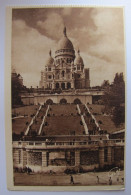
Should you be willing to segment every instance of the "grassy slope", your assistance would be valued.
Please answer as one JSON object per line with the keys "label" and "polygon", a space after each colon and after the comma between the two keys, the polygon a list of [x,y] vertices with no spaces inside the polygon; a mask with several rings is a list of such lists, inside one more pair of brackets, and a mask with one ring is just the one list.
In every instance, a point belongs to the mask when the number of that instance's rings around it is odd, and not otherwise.
{"label": "grassy slope", "polygon": [[125,125],[124,124],[120,125],[122,126],[116,127],[114,123],[111,119],[111,116],[107,116],[103,115],[104,106],[102,105],[95,105],[91,104],[93,105],[88,105],[88,106],[90,109],[91,113],[97,113],[97,115],[94,115],[97,120],[98,121],[102,121],[102,124],[99,124],[101,129],[106,130],[110,133],[117,131],[118,131],[125,128]]}

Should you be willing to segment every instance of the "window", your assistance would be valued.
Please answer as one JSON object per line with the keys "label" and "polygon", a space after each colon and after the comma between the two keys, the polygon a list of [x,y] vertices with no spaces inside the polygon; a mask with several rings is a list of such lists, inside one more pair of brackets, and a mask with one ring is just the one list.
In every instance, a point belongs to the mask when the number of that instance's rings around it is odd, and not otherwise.
{"label": "window", "polygon": [[51,71],[51,67],[50,68],[49,66],[48,71]]}
{"label": "window", "polygon": [[48,79],[51,79],[53,77],[50,75],[49,74]]}
{"label": "window", "polygon": [[78,70],[80,70],[80,66],[78,64],[77,69]]}
{"label": "window", "polygon": [[65,73],[66,72],[62,71],[62,75],[64,78]]}

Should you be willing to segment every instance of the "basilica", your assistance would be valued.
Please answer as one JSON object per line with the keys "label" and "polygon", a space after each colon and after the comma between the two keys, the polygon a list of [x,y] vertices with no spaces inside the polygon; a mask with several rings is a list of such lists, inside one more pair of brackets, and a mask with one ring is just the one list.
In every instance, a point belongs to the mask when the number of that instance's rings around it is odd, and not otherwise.
{"label": "basilica", "polygon": [[63,90],[74,89],[86,89],[90,87],[89,73],[89,69],[85,68],[84,67],[84,63],[82,58],[80,55],[80,51],[78,48],[77,55],[76,57],[74,47],[71,41],[68,39],[66,31],[66,27],[65,26],[63,32],[63,36],[61,39],[58,44],[57,50],[55,52],[55,57],[53,58],[50,49],[49,56],[49,57],[45,65],[45,70],[41,70],[41,79],[39,85],[40,88],[49,89],[59,89]]}

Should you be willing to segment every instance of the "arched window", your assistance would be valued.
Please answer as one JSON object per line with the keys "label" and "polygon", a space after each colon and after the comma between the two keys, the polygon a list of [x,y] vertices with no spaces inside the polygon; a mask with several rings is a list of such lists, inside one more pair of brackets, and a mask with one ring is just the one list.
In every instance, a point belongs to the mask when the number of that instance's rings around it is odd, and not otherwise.
{"label": "arched window", "polygon": [[74,100],[74,104],[81,104],[81,102],[79,98],[77,98]]}
{"label": "arched window", "polygon": [[67,84],[67,89],[70,89],[71,87],[71,83],[69,81]]}
{"label": "arched window", "polygon": [[67,102],[67,100],[63,98],[63,99],[60,100],[60,104],[66,104]]}
{"label": "arched window", "polygon": [[65,87],[65,83],[61,83],[61,87],[64,91]]}
{"label": "arched window", "polygon": [[80,65],[77,65],[77,70],[80,70]]}
{"label": "arched window", "polygon": [[52,75],[48,75],[48,79],[51,79],[52,77]]}
{"label": "arched window", "polygon": [[47,99],[46,104],[51,105],[53,104],[53,100],[51,99]]}
{"label": "arched window", "polygon": [[65,71],[62,71],[62,75],[64,78],[65,74]]}
{"label": "arched window", "polygon": [[56,89],[59,89],[59,83],[56,83]]}

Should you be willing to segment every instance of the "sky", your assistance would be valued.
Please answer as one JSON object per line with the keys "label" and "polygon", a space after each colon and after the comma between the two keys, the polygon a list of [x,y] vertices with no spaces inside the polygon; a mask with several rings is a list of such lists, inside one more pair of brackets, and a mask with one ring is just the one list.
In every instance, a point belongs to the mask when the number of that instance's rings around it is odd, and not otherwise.
{"label": "sky", "polygon": [[90,69],[90,80],[91,86],[101,85],[104,80],[108,80],[112,82],[117,71],[118,73],[123,72],[125,75],[125,57],[124,34],[123,8],[111,8],[95,7],[77,8],[67,7],[65,8],[27,8],[13,9],[12,14],[12,60],[11,58],[12,67],[23,77],[24,83],[27,87],[33,86],[34,87],[39,86],[39,83],[41,75],[41,70],[44,70],[45,65],[49,55],[50,48],[52,52],[52,57],[54,57],[57,46],[59,41],[63,35],[63,29],[65,25],[67,30],[67,35],[73,44],[77,58],[77,53],[78,47],[80,50],[80,54],[83,59],[85,67]]}

